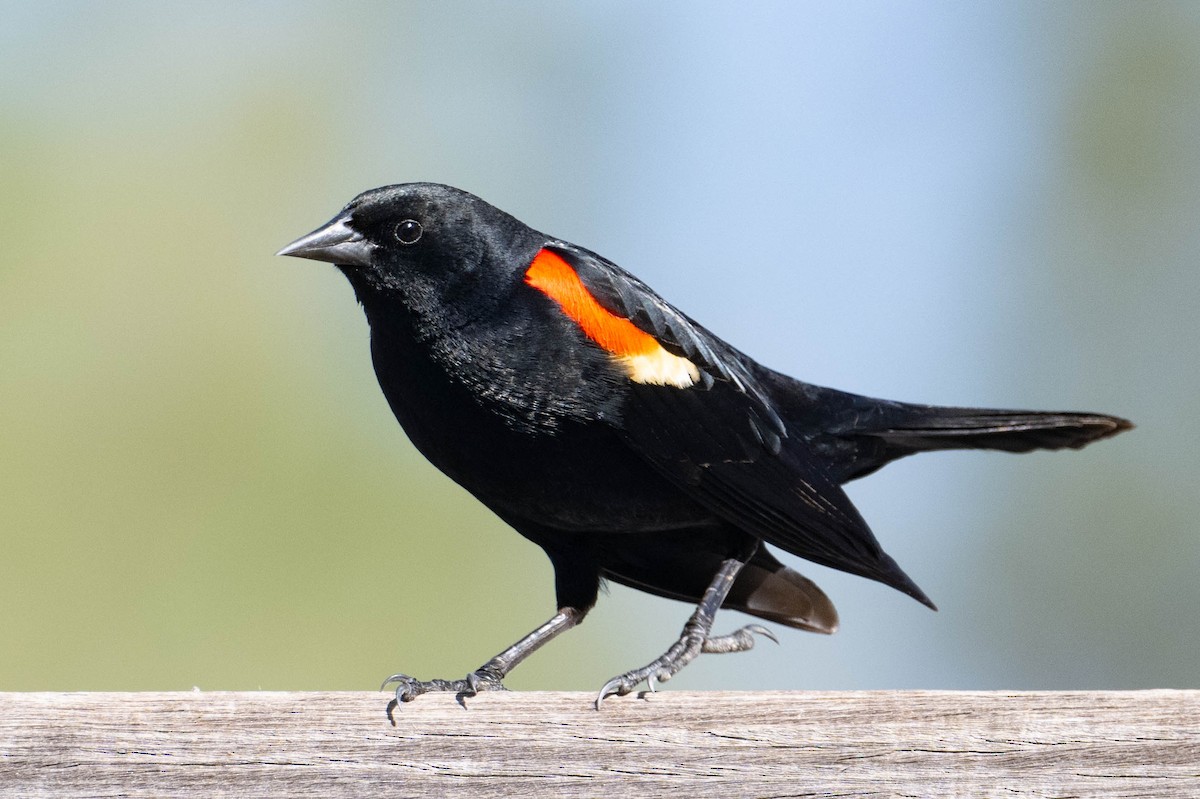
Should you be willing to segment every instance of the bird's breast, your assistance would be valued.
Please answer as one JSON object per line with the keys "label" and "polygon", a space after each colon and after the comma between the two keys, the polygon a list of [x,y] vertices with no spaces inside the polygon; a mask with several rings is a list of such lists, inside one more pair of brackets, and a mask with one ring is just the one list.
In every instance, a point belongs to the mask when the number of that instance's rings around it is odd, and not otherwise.
{"label": "bird's breast", "polygon": [[444,345],[441,351],[401,337],[381,335],[372,327],[372,356],[380,385],[395,416],[416,448],[434,465],[500,515],[520,517],[562,529],[627,531],[669,529],[711,516],[662,477],[620,440],[620,385],[602,361],[578,351],[532,357],[529,349],[516,352],[494,346]]}

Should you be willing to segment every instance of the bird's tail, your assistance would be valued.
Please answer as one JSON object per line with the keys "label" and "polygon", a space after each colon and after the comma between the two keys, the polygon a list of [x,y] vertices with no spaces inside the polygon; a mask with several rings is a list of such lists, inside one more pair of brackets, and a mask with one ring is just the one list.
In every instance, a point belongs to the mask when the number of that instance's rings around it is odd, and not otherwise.
{"label": "bird's tail", "polygon": [[885,414],[878,429],[866,431],[893,447],[908,452],[963,448],[1000,450],[1019,453],[1040,449],[1080,448],[1094,441],[1112,436],[1133,426],[1128,420],[1109,415],[1078,412],[1041,412],[905,405],[900,405],[894,414]]}
{"label": "bird's tail", "polygon": [[1134,427],[1128,420],[1111,415],[1081,412],[1050,412],[929,406],[898,403],[881,403],[869,413],[859,417],[856,424],[842,434],[865,443],[844,479],[853,479],[868,474],[888,462],[918,452],[955,449],[981,449],[1022,453],[1040,449],[1080,448],[1092,442],[1112,436]]}
{"label": "bird's tail", "polygon": [[919,452],[955,449],[981,449],[1022,453],[1040,449],[1079,448],[1132,428],[1132,423],[1120,417],[1100,413],[1009,410],[935,406],[883,400],[801,382],[772,370],[760,368],[758,375],[767,384],[785,422],[802,430],[821,430],[821,434],[812,440],[825,456],[833,478],[840,483],[870,474],[892,460]]}

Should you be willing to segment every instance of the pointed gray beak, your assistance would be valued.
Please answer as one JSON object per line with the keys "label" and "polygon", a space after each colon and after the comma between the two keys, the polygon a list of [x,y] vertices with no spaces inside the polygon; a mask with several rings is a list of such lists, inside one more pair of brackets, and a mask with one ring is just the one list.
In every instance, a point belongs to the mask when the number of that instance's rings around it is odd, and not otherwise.
{"label": "pointed gray beak", "polygon": [[371,253],[374,246],[359,233],[348,226],[346,217],[342,216],[335,219],[326,225],[292,242],[276,253],[276,255],[306,258],[340,265],[369,266]]}

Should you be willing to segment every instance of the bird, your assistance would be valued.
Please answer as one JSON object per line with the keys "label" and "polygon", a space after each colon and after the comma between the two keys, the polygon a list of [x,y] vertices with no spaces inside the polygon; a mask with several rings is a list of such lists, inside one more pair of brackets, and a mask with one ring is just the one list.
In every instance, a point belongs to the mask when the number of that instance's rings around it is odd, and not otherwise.
{"label": "bird", "polygon": [[1131,428],[1129,420],[1107,414],[943,407],[878,399],[802,382],[758,363],[667,302],[640,279],[592,251],[536,230],[471,193],[438,183],[407,183],[374,188],[357,196],[327,223],[276,253],[331,263],[347,278],[368,322],[372,363],[383,395],[410,441],[425,458],[547,555],[554,569],[555,612],[546,622],[463,678],[422,680],[397,672],[383,683],[397,686],[388,710],[428,692],[451,691],[462,697],[504,688],[503,679],[534,651],[584,620],[606,580],[695,605],[694,612],[662,655],[603,684],[594,703],[664,683],[701,654],[742,652],[774,634],[758,622],[719,636],[712,629],[718,609],[727,608],[792,628],[831,635],[840,625],[834,604],[814,582],[780,561],[773,550],[886,584],[936,611],[934,603],[884,550],[841,486],[902,457],[935,450],[977,449],[1013,452],[1080,447]]}

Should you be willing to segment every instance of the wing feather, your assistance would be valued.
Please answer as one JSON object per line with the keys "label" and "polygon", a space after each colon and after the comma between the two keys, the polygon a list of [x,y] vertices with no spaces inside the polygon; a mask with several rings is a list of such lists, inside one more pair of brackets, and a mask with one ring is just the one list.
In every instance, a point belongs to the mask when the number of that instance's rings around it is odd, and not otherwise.
{"label": "wing feather", "polygon": [[600,256],[561,241],[546,245],[575,270],[584,286],[607,311],[628,320],[670,352],[693,362],[708,379],[687,388],[632,383],[621,421],[621,431],[627,444],[668,479],[716,514],[748,532],[797,556],[886,583],[933,607],[927,597],[882,549],[864,520],[803,437],[791,436],[770,395],[770,388],[756,377],[757,364],[667,303],[641,281]]}

